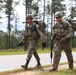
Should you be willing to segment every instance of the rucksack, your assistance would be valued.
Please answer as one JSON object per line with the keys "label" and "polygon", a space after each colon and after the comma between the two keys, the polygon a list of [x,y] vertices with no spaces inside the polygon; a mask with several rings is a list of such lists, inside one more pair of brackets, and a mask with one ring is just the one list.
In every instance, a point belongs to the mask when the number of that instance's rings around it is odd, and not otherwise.
{"label": "rucksack", "polygon": [[70,18],[66,18],[64,19],[70,23],[73,30],[73,35],[72,40],[75,36],[74,35],[74,33],[76,30],[76,22]]}
{"label": "rucksack", "polygon": [[72,20],[71,18],[65,17],[65,20],[69,22],[70,23],[72,28],[73,28],[73,31],[76,31],[76,20]]}
{"label": "rucksack", "polygon": [[32,21],[37,24],[38,25],[39,25],[41,31],[44,33],[46,28],[46,23],[45,22],[41,20],[41,21],[36,20]]}

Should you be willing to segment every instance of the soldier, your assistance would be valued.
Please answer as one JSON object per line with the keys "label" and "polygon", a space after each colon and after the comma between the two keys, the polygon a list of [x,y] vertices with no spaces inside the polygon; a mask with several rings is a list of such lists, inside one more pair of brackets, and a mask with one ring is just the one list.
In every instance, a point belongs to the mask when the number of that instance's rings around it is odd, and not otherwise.
{"label": "soldier", "polygon": [[62,16],[62,12],[59,11],[55,13],[56,23],[53,27],[53,30],[51,40],[54,41],[54,49],[53,47],[54,53],[54,57],[53,64],[53,68],[48,71],[52,72],[50,71],[56,71],[58,69],[58,65],[61,57],[61,53],[64,48],[65,55],[66,54],[69,65],[69,69],[73,69],[73,59],[71,45],[71,41],[73,34],[73,33],[70,23],[62,19],[63,15]]}
{"label": "soldier", "polygon": [[42,46],[45,47],[46,45],[44,38],[44,34],[42,32],[39,27],[39,25],[35,25],[37,24],[33,22],[33,18],[31,14],[28,14],[26,17],[26,30],[25,28],[26,35],[25,36],[27,37],[23,37],[21,41],[23,41],[27,39],[29,44],[27,58],[26,59],[26,63],[23,65],[20,66],[26,70],[27,70],[28,66],[28,65],[32,56],[32,53],[36,59],[37,63],[37,67],[41,66],[40,59],[36,50],[37,43],[40,36],[42,39]]}

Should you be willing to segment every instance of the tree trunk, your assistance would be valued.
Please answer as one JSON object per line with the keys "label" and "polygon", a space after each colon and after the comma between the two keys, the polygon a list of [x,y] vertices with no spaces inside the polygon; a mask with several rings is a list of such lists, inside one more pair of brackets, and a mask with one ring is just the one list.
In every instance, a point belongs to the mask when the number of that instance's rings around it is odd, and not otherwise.
{"label": "tree trunk", "polygon": [[10,49],[10,30],[11,32],[10,27],[10,16],[8,16],[8,49]]}

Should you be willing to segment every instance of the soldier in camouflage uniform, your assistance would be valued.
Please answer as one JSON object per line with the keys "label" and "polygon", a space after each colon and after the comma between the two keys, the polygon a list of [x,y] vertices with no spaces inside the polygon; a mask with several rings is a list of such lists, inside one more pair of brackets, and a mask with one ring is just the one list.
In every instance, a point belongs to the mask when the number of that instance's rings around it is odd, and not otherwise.
{"label": "soldier in camouflage uniform", "polygon": [[35,25],[37,24],[33,22],[33,18],[31,14],[28,14],[26,18],[26,23],[27,21],[26,26],[25,33],[26,33],[24,37],[23,37],[21,41],[27,40],[29,43],[28,52],[25,65],[22,65],[20,66],[26,70],[28,67],[29,62],[32,56],[32,54],[33,54],[37,62],[37,67],[41,66],[40,59],[37,52],[36,48],[39,37],[43,38],[42,39],[42,43],[45,48],[46,43],[45,45],[45,43],[44,36],[42,32],[39,27],[39,25]]}
{"label": "soldier in camouflage uniform", "polygon": [[54,49],[53,47],[54,53],[54,57],[53,64],[53,68],[48,71],[52,72],[50,71],[56,71],[58,69],[58,65],[61,57],[61,53],[63,49],[65,53],[66,54],[69,65],[69,69],[73,69],[73,59],[71,45],[71,41],[73,34],[73,33],[70,23],[62,19],[62,13],[59,11],[55,13],[55,17],[57,21],[56,20],[56,24],[54,25],[51,39],[53,41],[54,39]]}

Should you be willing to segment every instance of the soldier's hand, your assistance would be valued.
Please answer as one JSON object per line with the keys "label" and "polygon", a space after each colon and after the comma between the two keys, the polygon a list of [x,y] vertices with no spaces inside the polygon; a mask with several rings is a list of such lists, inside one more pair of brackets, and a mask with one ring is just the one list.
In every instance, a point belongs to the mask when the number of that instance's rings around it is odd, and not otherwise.
{"label": "soldier's hand", "polygon": [[23,42],[22,44],[22,40],[17,46],[22,46]]}
{"label": "soldier's hand", "polygon": [[67,39],[65,38],[63,38],[59,41],[62,42],[66,42]]}

